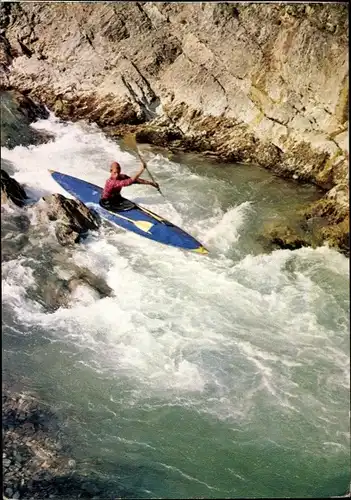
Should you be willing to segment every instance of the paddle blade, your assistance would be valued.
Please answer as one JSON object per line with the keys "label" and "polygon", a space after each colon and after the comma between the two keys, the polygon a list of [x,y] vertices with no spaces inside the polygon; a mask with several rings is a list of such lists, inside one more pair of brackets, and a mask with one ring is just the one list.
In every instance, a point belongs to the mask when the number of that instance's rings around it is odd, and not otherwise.
{"label": "paddle blade", "polygon": [[136,139],[134,134],[130,133],[123,137],[123,141],[127,147],[137,151],[137,144]]}

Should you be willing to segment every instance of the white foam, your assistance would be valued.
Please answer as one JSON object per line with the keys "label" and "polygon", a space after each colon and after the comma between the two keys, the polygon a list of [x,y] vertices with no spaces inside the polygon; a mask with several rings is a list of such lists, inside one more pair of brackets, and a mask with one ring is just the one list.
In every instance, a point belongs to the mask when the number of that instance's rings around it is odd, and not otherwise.
{"label": "white foam", "polygon": [[225,253],[232,248],[233,244],[237,242],[240,236],[240,229],[244,226],[245,220],[251,207],[251,203],[247,201],[236,207],[231,208],[225,213],[221,212],[210,219],[208,223],[209,228],[205,231],[203,239],[204,243],[208,248],[220,250],[221,252]]}

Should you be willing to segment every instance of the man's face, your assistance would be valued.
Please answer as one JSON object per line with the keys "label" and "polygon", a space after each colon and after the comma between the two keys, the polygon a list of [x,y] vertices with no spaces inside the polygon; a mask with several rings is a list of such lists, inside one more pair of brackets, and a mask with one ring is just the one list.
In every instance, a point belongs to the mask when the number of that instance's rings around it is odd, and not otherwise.
{"label": "man's face", "polygon": [[110,171],[111,173],[111,177],[115,178],[119,178],[118,177],[120,173],[120,169],[121,171],[119,164],[117,162],[113,162],[111,165]]}

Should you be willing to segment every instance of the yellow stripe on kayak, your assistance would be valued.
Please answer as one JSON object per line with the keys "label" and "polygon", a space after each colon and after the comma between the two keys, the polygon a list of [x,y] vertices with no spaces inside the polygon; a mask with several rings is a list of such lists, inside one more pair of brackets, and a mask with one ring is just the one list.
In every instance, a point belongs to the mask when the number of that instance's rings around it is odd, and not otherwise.
{"label": "yellow stripe on kayak", "polygon": [[109,213],[113,214],[113,215],[121,218],[133,224],[141,230],[145,232],[149,232],[149,231],[153,226],[154,224],[150,223],[152,222],[144,221],[136,221],[132,219],[130,219],[120,214],[115,212],[109,211]]}
{"label": "yellow stripe on kayak", "polygon": [[200,246],[199,247],[191,251],[202,254],[208,254],[209,252],[205,247],[201,246]]}

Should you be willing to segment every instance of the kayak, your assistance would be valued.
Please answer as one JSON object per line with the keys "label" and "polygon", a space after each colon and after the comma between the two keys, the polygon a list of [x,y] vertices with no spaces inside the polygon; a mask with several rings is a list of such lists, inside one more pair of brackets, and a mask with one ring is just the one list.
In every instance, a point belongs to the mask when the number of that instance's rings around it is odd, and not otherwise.
{"label": "kayak", "polygon": [[102,207],[99,203],[103,188],[72,176],[55,171],[49,170],[52,177],[57,183],[71,195],[78,199],[88,207],[98,213],[102,219],[106,220],[126,230],[131,231],[139,235],[166,245],[202,254],[207,254],[208,252],[201,243],[189,234],[175,225],[158,215],[126,199],[124,204],[119,211],[112,211]]}

